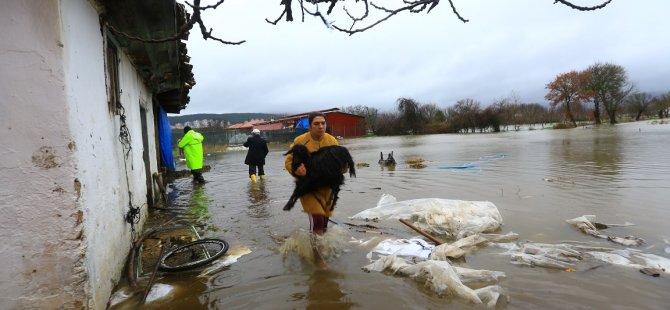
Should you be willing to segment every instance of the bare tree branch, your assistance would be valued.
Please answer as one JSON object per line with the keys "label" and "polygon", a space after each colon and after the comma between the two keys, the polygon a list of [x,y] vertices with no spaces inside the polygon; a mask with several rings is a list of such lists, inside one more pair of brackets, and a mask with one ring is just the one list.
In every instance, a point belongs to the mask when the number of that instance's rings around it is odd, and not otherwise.
{"label": "bare tree branch", "polygon": [[[303,0],[300,1],[301,7],[301,12],[314,16],[319,17],[326,26],[351,35],[360,32],[368,30],[387,20],[393,16],[405,11],[412,13],[419,13],[424,12],[429,13],[439,4],[440,0],[403,0],[401,7],[389,8],[381,5],[377,5],[367,0],[355,0],[356,3],[362,1],[365,8],[364,14],[360,17],[356,17],[351,13],[349,8],[343,6],[343,10],[351,21],[351,25],[346,28],[327,21],[323,15],[318,11],[318,4],[329,3],[327,15],[331,13],[338,2],[348,2],[345,0],[304,0],[306,2],[312,5],[316,8],[316,13],[310,12],[303,4]],[[600,4],[595,6],[578,6],[567,0],[554,0],[554,3],[560,3],[576,10],[585,11],[591,11],[603,8],[612,2],[612,0],[607,0]],[[367,25],[356,28],[355,26],[370,17],[370,7],[379,12],[383,12],[385,16],[369,23]],[[461,21],[465,23],[469,21],[461,15],[455,5],[453,0],[446,0],[448,1],[454,15]],[[292,0],[282,0],[282,4],[289,6]]]}
{"label": "bare tree branch", "polygon": [[[353,22],[354,23],[358,21],[361,21],[368,17],[369,12],[369,8],[368,1],[366,0],[362,0],[362,1],[365,5],[365,13],[359,18],[357,18],[350,14],[346,7],[343,7],[344,11]],[[352,26],[353,28],[353,23]]]}
{"label": "bare tree branch", "polygon": [[568,1],[564,0],[555,0],[553,4],[559,3],[563,4],[573,9],[583,11],[591,11],[604,8],[606,6],[611,3],[612,0],[610,0],[606,1],[601,4],[596,6],[588,7],[578,6]]}
{"label": "bare tree branch", "polygon": [[178,40],[185,38],[185,34],[189,32],[197,22],[198,24],[202,35],[205,40],[210,39],[226,44],[233,45],[238,45],[247,42],[244,40],[235,42],[231,41],[226,41],[211,35],[213,29],[207,30],[201,16],[201,11],[209,9],[215,9],[225,1],[223,0],[219,0],[216,4],[204,7],[200,7],[200,0],[194,0],[194,4],[185,3],[193,9],[192,15],[185,24],[181,26],[175,34],[164,38],[142,38],[138,36],[127,33],[118,29],[105,19],[101,17],[101,22],[113,33],[124,37],[128,39],[148,43],[161,43]]}
{"label": "bare tree branch", "polygon": [[219,0],[216,4],[203,7],[200,7],[200,10],[203,11],[209,9],[215,9],[221,4],[225,1],[223,0]]}
{"label": "bare tree branch", "polygon": [[285,14],[286,12],[287,11],[282,11],[281,15],[275,20],[273,21],[271,21],[266,18],[265,20],[269,23],[274,25],[278,25],[277,24]]}
{"label": "bare tree branch", "polygon": [[[299,0],[303,23],[306,14],[319,18],[325,26],[351,35],[368,30],[374,27],[396,15],[405,11],[412,13],[430,12],[439,4],[440,0],[403,0],[402,6],[393,9],[374,4],[368,0],[353,0],[357,3],[362,1],[365,12],[359,17],[355,17],[343,4],[343,9],[351,23],[347,29],[328,21],[319,10],[319,4],[328,4],[326,15],[330,15],[339,2],[347,2],[347,0]],[[227,41],[212,35],[212,29],[207,30],[200,12],[210,9],[216,10],[226,0],[218,0],[214,5],[200,6],[200,0],[193,0],[193,4],[185,2],[193,10],[192,15],[182,27],[173,35],[162,38],[142,38],[138,36],[126,33],[118,29],[102,17],[101,21],[113,33],[129,39],[149,43],[160,43],[184,39],[193,26],[197,23],[203,38],[206,40],[211,39],[225,44],[238,45],[247,41]],[[266,22],[275,25],[285,16],[287,22],[293,21],[292,6],[294,0],[281,0],[280,6],[284,6],[282,12],[276,20],[272,21],[266,18]],[[559,3],[579,11],[591,11],[601,9],[610,4],[613,0],[607,0],[598,5],[589,7],[576,5],[566,0],[554,0],[554,4]],[[355,28],[356,25],[370,18],[371,8],[386,15],[373,21],[366,26]],[[455,16],[461,21],[465,23],[469,21],[461,16],[452,0],[447,0]],[[305,2],[315,7],[314,13],[305,6]]]}

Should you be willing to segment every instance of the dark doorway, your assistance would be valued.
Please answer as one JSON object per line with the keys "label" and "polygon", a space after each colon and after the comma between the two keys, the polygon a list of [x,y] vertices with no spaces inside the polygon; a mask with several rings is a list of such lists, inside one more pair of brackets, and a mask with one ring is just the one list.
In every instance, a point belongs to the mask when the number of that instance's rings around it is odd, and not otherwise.
{"label": "dark doorway", "polygon": [[151,171],[149,153],[149,148],[147,128],[146,110],[140,102],[141,125],[142,131],[143,155],[143,159],[145,170],[146,183],[147,191],[147,204],[152,207],[154,203],[153,198],[153,184],[151,175]]}

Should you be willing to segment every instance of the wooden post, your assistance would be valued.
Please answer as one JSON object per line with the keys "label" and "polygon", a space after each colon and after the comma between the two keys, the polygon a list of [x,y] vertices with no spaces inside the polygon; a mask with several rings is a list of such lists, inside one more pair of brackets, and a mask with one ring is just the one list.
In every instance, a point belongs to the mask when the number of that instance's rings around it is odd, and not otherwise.
{"label": "wooden post", "polygon": [[411,223],[403,219],[399,219],[400,222],[406,225],[416,231],[420,234],[427,238],[437,245],[444,243],[427,233],[422,230]]}

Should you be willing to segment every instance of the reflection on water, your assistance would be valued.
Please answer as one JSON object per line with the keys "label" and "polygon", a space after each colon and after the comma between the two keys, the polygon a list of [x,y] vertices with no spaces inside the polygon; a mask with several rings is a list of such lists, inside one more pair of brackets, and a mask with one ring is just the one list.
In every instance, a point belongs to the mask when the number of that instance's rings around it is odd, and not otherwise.
{"label": "reflection on water", "polygon": [[256,218],[266,218],[270,216],[268,209],[269,198],[266,190],[266,186],[265,181],[260,181],[258,182],[249,182],[248,192],[249,198],[248,200],[250,204],[248,208],[247,214],[251,217]]}
{"label": "reflection on water", "polygon": [[[656,125],[640,122],[587,129],[521,131],[493,134],[441,135],[347,139],[342,142],[350,151],[356,162],[370,163],[370,167],[357,167],[357,178],[346,178],[334,216],[335,222],[351,222],[347,218],[365,209],[374,207],[383,193],[393,194],[398,200],[437,198],[492,201],[498,208],[504,220],[503,233],[516,232],[522,240],[552,243],[568,240],[583,242],[602,242],[571,227],[565,220],[592,213],[605,223],[632,222],[635,226],[614,228],[617,235],[633,235],[648,241],[641,249],[646,252],[666,257],[664,238],[668,240],[670,215],[667,196],[670,187],[670,125]],[[370,262],[366,259],[367,249],[342,243],[338,246],[345,250],[329,260],[330,272],[315,272],[313,266],[300,259],[286,259],[279,250],[290,236],[300,230],[309,230],[307,218],[298,206],[289,212],[281,211],[293,188],[293,180],[283,168],[285,146],[275,146],[266,159],[266,180],[255,185],[249,182],[243,152],[230,152],[205,159],[213,168],[205,177],[210,181],[199,189],[186,180],[173,184],[172,208],[183,211],[183,216],[202,225],[215,227],[207,235],[227,240],[232,247],[245,246],[252,251],[234,264],[216,272],[210,280],[196,279],[197,274],[166,275],[162,281],[187,283],[191,303],[187,306],[179,300],[171,299],[170,307],[176,309],[272,309],[274,304],[286,309],[325,308],[401,309],[473,308],[448,297],[439,297],[410,280],[381,274],[364,274],[360,268]],[[635,270],[608,265],[592,270],[571,273],[513,265],[499,248],[479,248],[466,257],[466,266],[473,268],[503,271],[508,277],[500,284],[511,299],[509,309],[619,308],[642,309],[664,309],[670,302],[670,277],[650,278]],[[396,221],[382,221],[373,224],[386,233],[380,237],[411,237],[416,234]],[[392,171],[378,164],[380,151],[386,154],[393,151],[397,163]],[[340,225],[342,230],[356,239],[379,237],[352,227]],[[478,169],[436,169],[442,166],[460,165],[478,160],[483,160]],[[421,157],[429,167],[413,170],[404,161]]]}
{"label": "reflection on water", "polygon": [[320,270],[313,272],[308,281],[309,285],[309,289],[306,296],[308,302],[306,308],[315,310],[319,309],[350,309],[357,305],[348,298],[346,293],[342,291],[338,282],[338,278],[342,278],[341,274],[332,270]]}
{"label": "reflection on water", "polygon": [[203,186],[198,184],[194,184],[193,189],[191,193],[190,198],[186,211],[185,218],[190,219],[194,223],[202,223],[210,218],[209,211],[210,203],[211,201],[208,197],[206,190]]}

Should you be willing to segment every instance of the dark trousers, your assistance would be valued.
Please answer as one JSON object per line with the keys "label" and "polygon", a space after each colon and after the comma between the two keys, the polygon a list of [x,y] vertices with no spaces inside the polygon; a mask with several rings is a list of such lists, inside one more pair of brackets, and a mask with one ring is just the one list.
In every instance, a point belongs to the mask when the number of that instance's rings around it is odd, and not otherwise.
{"label": "dark trousers", "polygon": [[195,170],[191,170],[191,172],[193,176],[193,181],[196,182],[201,183],[205,183],[204,177],[203,177],[202,173],[202,169],[197,169]]}
{"label": "dark trousers", "polygon": [[251,165],[250,163],[249,168],[249,175],[254,175],[256,174],[256,170],[258,170],[258,175],[264,175],[264,172],[263,165]]}

